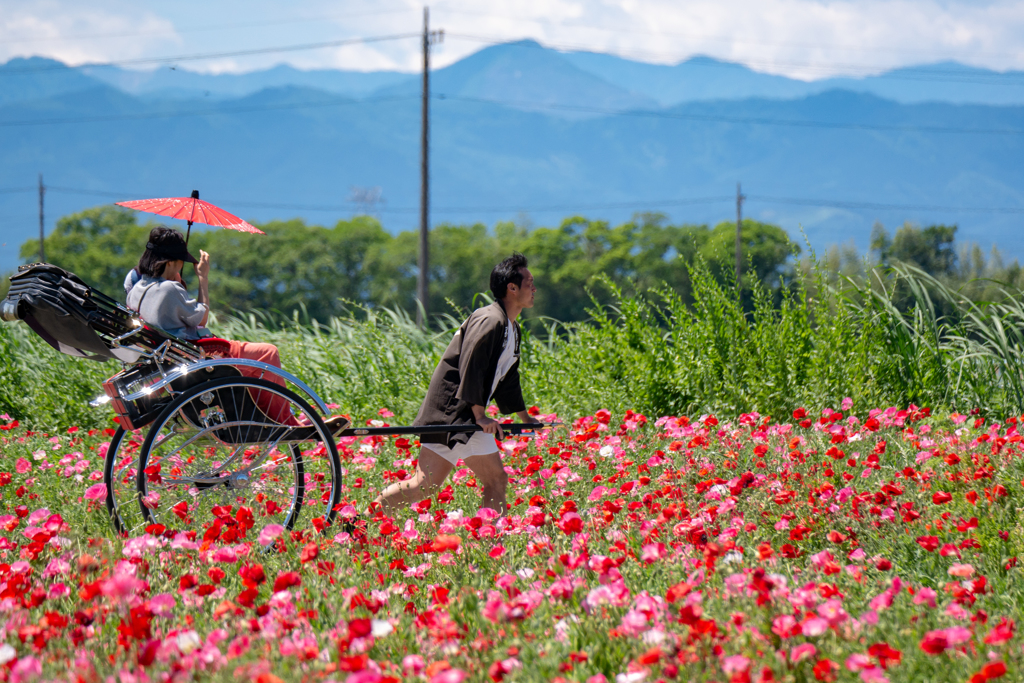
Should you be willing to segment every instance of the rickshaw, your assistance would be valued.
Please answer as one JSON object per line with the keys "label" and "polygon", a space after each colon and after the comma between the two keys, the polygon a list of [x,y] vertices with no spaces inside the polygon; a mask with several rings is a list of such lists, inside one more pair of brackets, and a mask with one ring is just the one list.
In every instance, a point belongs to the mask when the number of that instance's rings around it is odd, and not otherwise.
{"label": "rickshaw", "polygon": [[[57,351],[86,359],[121,362],[122,369],[103,383],[103,394],[90,405],[112,407],[118,424],[104,457],[103,478],[106,488],[106,507],[115,530],[132,536],[147,531],[200,530],[230,538],[273,524],[294,530],[301,519],[320,530],[332,525],[340,510],[342,470],[336,438],[346,436],[417,434],[479,430],[476,425],[347,428],[332,434],[323,421],[330,413],[324,401],[298,377],[288,371],[256,361],[226,357],[228,341],[214,337],[189,342],[145,322],[119,302],[89,286],[72,273],[50,264],[40,263],[20,267],[0,308],[0,319],[23,322]],[[540,424],[503,425],[508,434],[534,433]]]}

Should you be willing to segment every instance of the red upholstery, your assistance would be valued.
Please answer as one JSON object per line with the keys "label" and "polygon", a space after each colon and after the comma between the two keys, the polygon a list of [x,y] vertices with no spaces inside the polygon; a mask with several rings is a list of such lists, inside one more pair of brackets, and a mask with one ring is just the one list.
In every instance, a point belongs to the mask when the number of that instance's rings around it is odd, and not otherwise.
{"label": "red upholstery", "polygon": [[201,347],[206,355],[210,356],[215,354],[227,357],[230,356],[231,346],[231,342],[225,339],[214,337],[205,337],[192,342]]}

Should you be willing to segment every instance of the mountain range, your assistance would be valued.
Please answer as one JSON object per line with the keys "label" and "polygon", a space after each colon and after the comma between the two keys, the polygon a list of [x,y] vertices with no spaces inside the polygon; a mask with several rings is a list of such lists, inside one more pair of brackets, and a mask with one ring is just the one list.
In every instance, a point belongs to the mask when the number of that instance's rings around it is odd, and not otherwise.
{"label": "mountain range", "polygon": [[[736,182],[743,182],[745,215],[778,223],[799,241],[801,229],[815,248],[852,240],[863,250],[876,219],[893,229],[904,221],[957,223],[960,239],[998,245],[1011,256],[1024,256],[1024,243],[1017,237],[1024,211],[1024,72],[999,73],[952,63],[906,68],[863,79],[835,78],[807,82],[756,72],[744,66],[701,57],[672,66],[648,64],[603,54],[558,51],[523,41],[489,47],[432,74],[432,220],[462,222],[513,220],[550,225],[573,213],[620,222],[640,210],[664,211],[672,221],[703,223],[735,218]],[[20,243],[38,233],[36,177],[44,174],[48,230],[60,215],[117,199],[186,195],[193,189],[227,209],[256,221],[297,216],[328,225],[361,209],[377,213],[393,231],[415,228],[418,216],[420,75],[394,72],[301,71],[285,66],[240,75],[207,75],[169,67],[143,72],[104,66],[70,68],[48,59],[29,57],[0,67],[0,271],[14,267]],[[361,203],[359,188],[378,188],[384,203]]]}

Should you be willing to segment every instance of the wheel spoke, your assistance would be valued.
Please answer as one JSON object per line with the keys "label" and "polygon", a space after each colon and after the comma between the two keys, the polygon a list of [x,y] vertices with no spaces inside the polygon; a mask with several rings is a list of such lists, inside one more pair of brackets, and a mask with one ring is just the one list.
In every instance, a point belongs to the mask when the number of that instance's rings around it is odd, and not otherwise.
{"label": "wheel spoke", "polygon": [[[132,528],[155,522],[170,528],[190,526],[207,539],[237,540],[258,531],[261,526],[273,522],[291,528],[301,523],[300,512],[306,524],[314,517],[333,520],[332,505],[339,495],[340,475],[336,446],[320,419],[304,400],[266,380],[228,378],[211,381],[179,394],[152,426],[137,463],[135,503],[141,508],[143,523]],[[265,405],[274,406],[268,414],[305,417],[306,426],[277,424],[267,417]],[[306,457],[293,437],[312,445],[311,452],[328,453],[328,457]],[[253,530],[244,529],[250,517],[241,513],[242,506],[250,508]],[[311,465],[315,473],[306,472]]]}

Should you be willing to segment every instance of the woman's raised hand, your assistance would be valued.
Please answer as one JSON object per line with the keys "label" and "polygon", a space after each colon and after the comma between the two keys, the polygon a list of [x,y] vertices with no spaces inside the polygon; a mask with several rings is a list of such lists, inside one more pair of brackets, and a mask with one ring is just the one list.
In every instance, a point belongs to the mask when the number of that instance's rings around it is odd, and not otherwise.
{"label": "woman's raised hand", "polygon": [[200,249],[200,256],[198,264],[195,265],[195,269],[198,277],[204,279],[208,277],[210,268],[210,258],[208,253]]}

